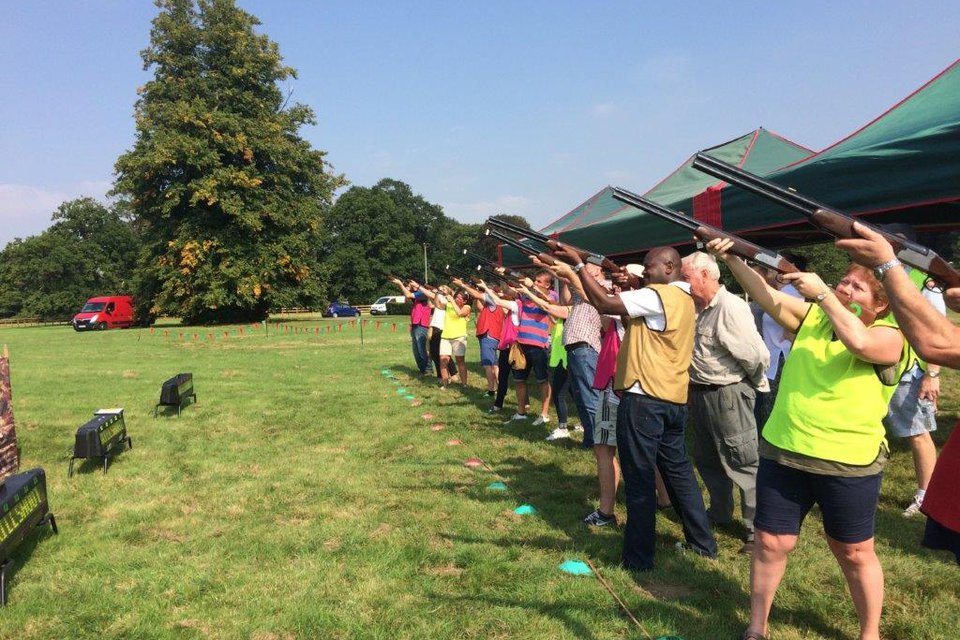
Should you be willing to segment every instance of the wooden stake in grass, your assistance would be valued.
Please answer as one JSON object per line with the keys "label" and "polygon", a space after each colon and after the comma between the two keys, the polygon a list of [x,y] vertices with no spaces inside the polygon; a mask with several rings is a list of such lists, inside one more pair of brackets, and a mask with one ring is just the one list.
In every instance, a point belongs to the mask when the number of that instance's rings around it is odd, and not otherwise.
{"label": "wooden stake in grass", "polygon": [[622,600],[613,590],[588,558],[586,562],[597,578],[615,600],[628,617],[630,618],[648,640],[654,640],[647,631]]}

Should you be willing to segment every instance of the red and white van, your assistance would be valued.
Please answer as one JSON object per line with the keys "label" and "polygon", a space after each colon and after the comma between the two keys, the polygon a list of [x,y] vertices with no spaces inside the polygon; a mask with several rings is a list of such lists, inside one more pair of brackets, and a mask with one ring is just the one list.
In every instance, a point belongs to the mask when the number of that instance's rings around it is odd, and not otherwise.
{"label": "red and white van", "polygon": [[72,326],[76,331],[93,330],[103,330],[117,328],[128,328],[134,325],[134,315],[133,300],[131,296],[105,296],[89,298],[79,313],[75,315],[72,321]]}

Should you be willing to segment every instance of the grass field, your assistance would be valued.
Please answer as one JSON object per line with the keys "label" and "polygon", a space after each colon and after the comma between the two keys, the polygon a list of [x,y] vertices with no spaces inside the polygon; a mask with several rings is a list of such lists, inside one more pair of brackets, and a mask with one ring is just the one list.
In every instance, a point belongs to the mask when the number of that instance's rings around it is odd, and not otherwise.
{"label": "grass field", "polygon": [[[595,507],[594,458],[571,442],[545,444],[546,428],[502,425],[502,417],[488,417],[479,368],[471,370],[470,390],[438,390],[431,381],[415,379],[404,318],[386,318],[378,330],[371,319],[360,346],[359,329],[345,321],[302,318],[287,323],[301,332],[255,329],[178,327],[79,334],[66,327],[0,328],[0,342],[10,346],[15,413],[25,469],[43,466],[61,534],[35,533],[17,549],[8,606],[0,611],[0,638],[19,640],[58,638],[637,638],[677,636],[690,640],[738,639],[747,615],[748,560],[737,554],[740,530],[718,530],[721,558],[716,562],[673,551],[681,530],[672,512],[659,513],[657,570],[637,577],[618,569],[621,530],[587,530],[579,520]],[[910,453],[896,444],[881,498],[877,540],[888,583],[882,631],[891,640],[957,638],[960,627],[960,580],[950,557],[921,549],[922,519],[904,520],[899,513],[914,491]],[[841,576],[821,536],[819,519],[809,517],[771,616],[773,639],[855,638],[856,619]],[[65,476],[75,431],[100,407],[123,406],[134,448],[117,456],[106,475],[94,463],[84,463],[70,480]],[[193,372],[200,403],[153,419],[161,381],[181,371]],[[566,560],[590,560],[644,626],[641,631],[621,610],[597,578],[563,574],[557,567]],[[957,417],[960,399],[956,375],[946,371],[938,443],[943,443]],[[463,462],[474,455],[488,466],[471,470]],[[535,506],[533,516],[513,513],[521,503]],[[505,482],[508,491],[487,490],[493,481]]]}

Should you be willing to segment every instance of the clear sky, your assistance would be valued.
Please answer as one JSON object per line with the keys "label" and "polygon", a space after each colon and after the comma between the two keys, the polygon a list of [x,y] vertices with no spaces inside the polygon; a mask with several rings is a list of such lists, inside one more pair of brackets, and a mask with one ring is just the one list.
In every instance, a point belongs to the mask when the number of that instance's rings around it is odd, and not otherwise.
{"label": "clear sky", "polygon": [[[960,40],[960,2],[933,0],[921,3],[885,0],[840,2],[621,2],[545,0],[407,1],[238,0],[239,5],[262,20],[261,30],[278,44],[286,62],[300,73],[284,89],[316,111],[319,124],[301,132],[352,184],[368,186],[385,177],[402,180],[453,218],[472,223],[499,212],[525,215],[536,228],[547,224],[611,183],[644,192],[696,150],[729,140],[762,126],[817,151],[868,122],[957,59]],[[0,244],[44,230],[58,203],[86,194],[104,200],[118,155],[133,145],[132,111],[137,89],[148,77],[138,53],[147,45],[155,6],[146,0],[0,0]]]}

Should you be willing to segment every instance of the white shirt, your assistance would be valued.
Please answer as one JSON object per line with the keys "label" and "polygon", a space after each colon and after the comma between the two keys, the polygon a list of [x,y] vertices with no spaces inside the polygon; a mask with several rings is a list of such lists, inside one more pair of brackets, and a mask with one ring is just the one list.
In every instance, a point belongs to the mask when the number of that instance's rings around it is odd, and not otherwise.
{"label": "white shirt", "polygon": [[444,296],[440,294],[437,294],[435,302],[440,307],[435,307],[432,313],[430,327],[441,330],[444,328],[445,320],[445,310],[446,300]]}
{"label": "white shirt", "polygon": [[[771,317],[767,313],[763,313],[761,320],[761,333],[764,342],[770,354],[770,363],[767,373],[768,380],[776,380],[779,368],[780,356],[787,357],[792,347],[793,337]],[[788,284],[779,291],[796,298],[804,298],[793,286]]]}

